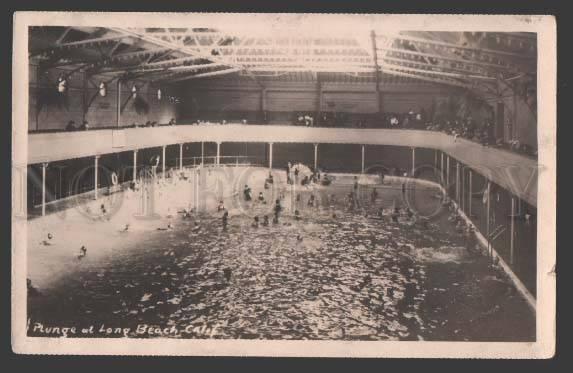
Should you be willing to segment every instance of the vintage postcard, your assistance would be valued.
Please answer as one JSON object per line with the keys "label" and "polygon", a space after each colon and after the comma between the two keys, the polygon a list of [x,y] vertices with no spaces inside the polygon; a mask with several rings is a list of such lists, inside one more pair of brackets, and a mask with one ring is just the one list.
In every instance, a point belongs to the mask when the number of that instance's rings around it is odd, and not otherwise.
{"label": "vintage postcard", "polygon": [[12,157],[12,350],[21,354],[490,358],[550,358],[555,353],[556,247],[556,22],[552,16],[327,14],[17,12],[14,17]]}

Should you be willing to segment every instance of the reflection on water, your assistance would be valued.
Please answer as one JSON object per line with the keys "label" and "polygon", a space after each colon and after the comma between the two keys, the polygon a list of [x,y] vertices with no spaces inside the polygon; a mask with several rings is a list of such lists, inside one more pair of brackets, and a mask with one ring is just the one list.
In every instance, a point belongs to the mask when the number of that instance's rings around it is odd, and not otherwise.
{"label": "reflection on water", "polygon": [[[444,216],[437,216],[426,229],[414,225],[408,217],[400,217],[398,224],[391,222],[388,216],[378,217],[379,208],[403,205],[400,184],[361,186],[361,192],[369,196],[372,187],[378,187],[379,198],[354,205],[347,203],[345,198],[352,184],[342,177],[337,183],[321,191],[320,206],[308,206],[310,191],[300,190],[300,200],[289,206],[284,198],[285,211],[276,225],[252,227],[252,215],[269,214],[267,206],[254,201],[246,204],[250,215],[231,214],[228,228],[224,231],[218,213],[207,212],[185,219],[178,215],[174,230],[160,232],[137,232],[146,237],[138,247],[122,249],[96,264],[87,261],[40,296],[30,298],[29,316],[32,321],[50,325],[95,326],[96,336],[131,337],[300,339],[387,340],[473,340],[486,339],[529,340],[534,337],[534,320],[525,303],[501,274],[490,269],[485,259],[468,254],[462,238],[456,235]],[[415,192],[417,203],[430,210],[439,202],[434,197],[436,189],[421,188]],[[300,209],[300,220],[293,219],[293,209]],[[113,328],[130,328],[121,334]],[[31,330],[29,335],[42,335]]]}

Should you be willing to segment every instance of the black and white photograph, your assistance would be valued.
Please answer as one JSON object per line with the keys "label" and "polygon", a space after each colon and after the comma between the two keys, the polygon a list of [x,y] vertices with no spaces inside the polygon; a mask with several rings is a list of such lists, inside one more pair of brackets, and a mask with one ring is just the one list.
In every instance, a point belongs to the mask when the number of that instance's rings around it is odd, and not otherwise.
{"label": "black and white photograph", "polygon": [[14,19],[14,91],[12,185],[13,350],[18,353],[387,357],[551,357],[555,347],[555,21],[549,16],[378,15],[374,14],[126,13],[18,12]]}

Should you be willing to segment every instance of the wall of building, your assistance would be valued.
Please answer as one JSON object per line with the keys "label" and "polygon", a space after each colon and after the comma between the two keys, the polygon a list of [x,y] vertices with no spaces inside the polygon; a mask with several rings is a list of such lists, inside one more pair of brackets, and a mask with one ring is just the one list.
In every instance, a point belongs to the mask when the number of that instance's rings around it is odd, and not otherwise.
{"label": "wall of building", "polygon": [[[37,64],[29,64],[29,106],[28,131],[64,129],[69,121],[74,121],[77,127],[86,120],[91,128],[96,128],[116,126],[117,122],[117,83],[113,81],[107,85],[107,94],[104,98],[98,94],[98,87],[101,81],[89,78],[84,72],[73,72],[67,78],[67,92],[63,95],[58,94],[56,87],[58,78],[61,74],[68,74],[70,70],[58,69],[52,69],[42,72]],[[121,91],[121,101],[124,106],[121,116],[121,125],[143,124],[149,121],[160,123],[168,123],[170,119],[176,117],[176,105],[167,100],[169,92],[162,86],[162,100],[157,99],[157,91],[159,87],[145,81],[139,80],[122,84]],[[129,99],[134,83],[138,88],[137,95],[146,102],[149,108],[147,112],[143,111],[137,111],[134,98]]]}
{"label": "wall of building", "polygon": [[503,134],[503,138],[506,142],[517,139],[522,144],[526,144],[537,150],[537,114],[528,106],[523,97],[517,94],[508,86],[500,84],[500,91],[506,92],[502,98],[493,98],[487,99],[495,109],[496,118],[500,114],[498,110],[498,103],[503,103],[503,129],[499,130]]}
{"label": "wall of building", "polygon": [[[361,115],[378,113],[378,103],[374,83],[356,83],[314,82],[266,81],[260,84],[254,81],[237,81],[218,79],[183,83],[180,89],[184,103],[179,113],[181,121],[204,120],[233,120],[246,119],[250,121],[259,121],[263,116],[264,111],[268,122],[292,121],[295,113],[304,112],[315,113],[319,111],[345,113],[351,118],[357,118]],[[446,97],[455,92],[452,88],[431,84],[398,83],[381,85],[380,92],[381,107],[384,112],[395,112],[402,113],[410,111],[431,110],[435,98]]]}

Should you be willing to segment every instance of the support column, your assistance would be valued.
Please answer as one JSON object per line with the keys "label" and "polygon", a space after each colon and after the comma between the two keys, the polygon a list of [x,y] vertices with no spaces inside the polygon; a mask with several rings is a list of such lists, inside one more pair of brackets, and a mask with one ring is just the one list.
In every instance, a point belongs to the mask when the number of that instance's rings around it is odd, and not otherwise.
{"label": "support column", "polygon": [[266,124],[267,120],[266,115],[266,90],[265,88],[261,88],[260,95],[260,118],[262,122]]}
{"label": "support column", "polygon": [[318,153],[318,145],[316,142],[314,145],[314,169],[317,170]]}
{"label": "support column", "polygon": [[98,167],[99,155],[96,155],[94,161],[95,159],[94,166],[94,199],[98,200]]}
{"label": "support column", "polygon": [[217,142],[216,145],[217,143],[216,161],[216,165],[219,166],[220,164],[220,148],[221,142]]}
{"label": "support column", "polygon": [[456,163],[456,185],[455,189],[456,193],[456,199],[458,203],[461,201],[460,198],[460,183],[461,185],[460,178],[460,164],[457,160]]}
{"label": "support column", "polygon": [[514,265],[514,258],[515,260],[514,254],[515,238],[514,240],[515,232],[515,225],[516,207],[515,198],[513,195],[511,198],[511,211],[510,238],[510,265]]}
{"label": "support column", "polygon": [[204,164],[204,143],[202,140],[201,145],[201,166],[205,165]]}
{"label": "support column", "polygon": [[184,144],[182,143],[180,143],[179,146],[180,147],[179,152],[179,170],[182,171],[183,169],[183,148]]}
{"label": "support column", "polygon": [[165,179],[166,171],[166,146],[162,146],[162,179]]}
{"label": "support column", "polygon": [[473,190],[472,175],[472,171],[470,170],[468,170],[469,174],[469,189],[468,198],[469,208],[468,206],[469,215],[470,219],[472,216],[472,200]]}
{"label": "support column", "polygon": [[117,97],[116,114],[116,125],[118,128],[121,127],[121,81],[118,77],[117,82],[117,92],[116,99]]}
{"label": "support column", "polygon": [[382,107],[380,87],[380,68],[378,62],[378,58],[377,51],[378,49],[376,43],[376,35],[373,29],[371,32],[371,37],[373,53],[374,64],[375,84],[378,111],[378,115],[381,116],[382,112],[383,112]]}
{"label": "support column", "polygon": [[442,152],[440,157],[441,159],[440,168],[441,180],[443,185],[445,185],[444,162],[444,153]]}
{"label": "support column", "polygon": [[320,81],[320,76],[317,72],[317,93],[318,97],[316,102],[317,102],[315,118],[313,124],[313,126],[319,126],[321,123],[322,98],[323,97],[322,84],[321,79]]}
{"label": "support column", "polygon": [[365,170],[365,145],[362,145],[361,148],[361,173],[364,174]]}
{"label": "support column", "polygon": [[491,183],[488,179],[487,186],[487,193],[486,214],[486,227],[487,247],[488,255],[490,255],[491,257],[490,232],[490,210],[491,202],[490,204],[491,196]]}
{"label": "support column", "polygon": [[446,156],[446,189],[449,195],[450,175],[450,158],[447,154]]}
{"label": "support column", "polygon": [[46,198],[46,169],[48,165],[48,163],[42,163],[42,216],[45,216]]}
{"label": "support column", "polygon": [[414,177],[415,173],[415,147],[412,147],[412,162],[411,177]]}
{"label": "support column", "polygon": [[136,182],[137,180],[137,154],[138,150],[134,150],[133,153],[133,173],[132,178],[133,182]]}
{"label": "support column", "polygon": [[460,183],[461,181],[460,189],[461,187],[460,200],[462,211],[466,212],[465,211],[466,204],[465,199],[465,193],[464,195],[465,189],[465,174],[463,166],[461,169]]}
{"label": "support column", "polygon": [[436,150],[434,151],[435,155],[435,157],[434,157],[435,159],[434,162],[435,160],[434,165],[435,169],[439,168],[438,167],[438,150]]}
{"label": "support column", "polygon": [[271,141],[269,144],[269,169],[272,169],[273,165],[273,144]]}

